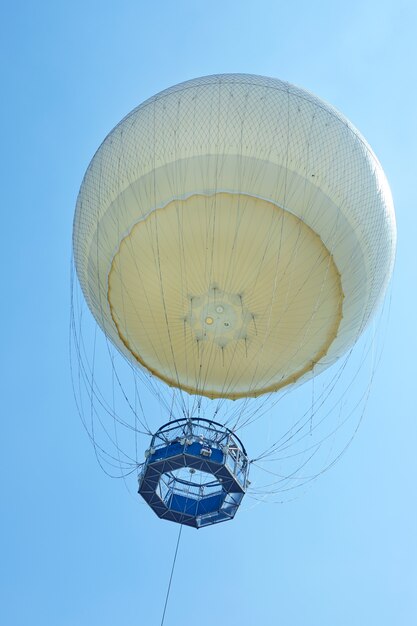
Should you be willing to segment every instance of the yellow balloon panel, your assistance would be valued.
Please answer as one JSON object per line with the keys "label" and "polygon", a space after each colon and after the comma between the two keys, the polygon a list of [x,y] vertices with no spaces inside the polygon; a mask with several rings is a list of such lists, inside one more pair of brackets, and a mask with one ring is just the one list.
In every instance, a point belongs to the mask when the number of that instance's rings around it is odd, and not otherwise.
{"label": "yellow balloon panel", "polygon": [[210,195],[194,195],[182,200],[175,200],[136,223],[122,240],[111,264],[108,282],[108,301],[113,321],[123,344],[138,362],[166,382],[189,392],[214,397],[234,398],[260,395],[294,382],[312,369],[326,354],[337,334],[342,316],[343,294],[340,276],[332,257],[318,235],[299,218],[266,200],[243,194],[220,192]]}

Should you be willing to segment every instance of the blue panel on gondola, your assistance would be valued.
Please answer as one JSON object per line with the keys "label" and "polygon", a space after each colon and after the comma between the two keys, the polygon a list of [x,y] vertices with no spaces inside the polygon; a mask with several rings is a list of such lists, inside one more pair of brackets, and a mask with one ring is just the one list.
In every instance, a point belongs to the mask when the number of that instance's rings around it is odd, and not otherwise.
{"label": "blue panel on gondola", "polygon": [[200,500],[176,494],[173,494],[167,503],[167,507],[171,510],[193,516],[203,515],[220,510],[226,494],[220,493],[215,495],[206,497]]}
{"label": "blue panel on gondola", "polygon": [[161,459],[172,457],[182,453],[184,449],[184,446],[177,442],[176,443],[172,443],[164,447],[157,449],[152,456],[152,462]]}
{"label": "blue panel on gondola", "polygon": [[211,512],[220,510],[223,503],[225,496],[224,492],[213,496],[209,496],[199,501],[197,511],[197,515],[204,515]]}

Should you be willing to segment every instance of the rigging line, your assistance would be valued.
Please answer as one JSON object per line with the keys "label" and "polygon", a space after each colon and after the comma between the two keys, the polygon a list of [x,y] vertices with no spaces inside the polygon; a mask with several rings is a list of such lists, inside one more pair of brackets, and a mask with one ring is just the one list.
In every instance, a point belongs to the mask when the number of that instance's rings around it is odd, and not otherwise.
{"label": "rigging line", "polygon": [[[84,385],[90,405],[90,418],[91,416],[91,402],[93,405],[93,412],[98,419],[106,435],[109,436],[94,405],[94,395],[92,396],[90,392],[90,380],[85,373],[78,369],[78,391],[76,388],[76,373],[74,367],[74,361],[72,351],[72,341],[74,341],[74,336],[70,336],[70,363],[71,377],[76,407],[82,424],[86,431],[88,436],[94,447],[96,455],[104,459],[105,456],[116,461],[117,459],[104,450],[95,439],[94,430],[94,420],[90,431],[87,422],[87,409],[83,408],[82,397],[82,389]],[[103,466],[101,462],[97,459],[104,472],[109,475]],[[115,445],[112,439],[109,440]],[[120,450],[125,456],[128,456]],[[131,465],[127,461],[127,465]],[[112,464],[106,460],[110,465]],[[136,462],[134,468],[136,468]],[[83,384],[81,384],[81,379]]]}
{"label": "rigging line", "polygon": [[[314,430],[331,415],[334,409],[342,402],[353,385],[363,367],[366,365],[366,360],[368,357],[373,344],[373,338],[369,345],[365,344],[361,360],[352,378],[348,383],[346,387],[341,393],[339,398],[330,408],[327,412],[311,430]],[[304,429],[307,424],[307,418],[308,414],[306,411],[294,426],[298,426],[296,432],[291,433],[291,429],[255,460],[262,459],[278,451],[284,450],[290,446],[286,444],[294,437]],[[340,374],[337,377],[328,394],[320,403],[314,411],[314,416],[316,416],[321,408],[324,407],[326,402],[329,398],[336,385],[340,380],[352,352],[351,350],[340,370]],[[372,379],[375,369],[373,365],[370,382],[367,387],[368,388]],[[306,435],[304,434],[294,443],[299,443],[301,439],[304,439]],[[285,438],[289,433],[289,436],[286,440]],[[328,435],[321,440],[326,439]]]}
{"label": "rigging line", "polygon": [[[78,362],[78,369],[81,377],[105,412],[113,417],[122,426],[129,429],[134,429],[140,432],[136,425],[134,427],[114,413],[114,412],[101,391],[97,383],[93,384],[95,389],[91,390],[91,367],[84,342],[82,327],[82,307],[74,304],[78,295],[78,291],[74,283],[74,267],[72,264],[71,269],[71,316],[70,331],[71,337]],[[112,364],[113,373],[117,380],[119,388],[123,394],[124,398],[134,413],[136,409],[132,407],[125,391],[123,388],[114,363],[114,354],[109,345],[106,336],[106,343],[108,352],[108,356]],[[149,426],[137,417],[137,419],[144,429],[146,435],[151,433]],[[77,317],[80,327],[76,327]],[[125,363],[129,362],[124,358]]]}
{"label": "rigging line", "polygon": [[165,618],[166,611],[171,587],[174,571],[177,557],[179,545],[183,527],[183,524],[180,524],[180,527],[178,535],[177,541],[171,572],[168,586],[165,601],[161,622],[160,626],[163,626]]}
{"label": "rigging line", "polygon": [[[121,453],[121,449],[119,445],[119,441],[117,427],[117,420],[115,419],[113,420],[114,434],[114,445],[116,446],[117,454],[120,470],[120,477],[123,479],[124,485],[129,495],[134,499],[134,495],[128,485],[124,471],[122,466]],[[111,359],[112,365],[112,402],[113,414],[116,415],[115,382],[114,384],[115,373],[113,354]],[[136,449],[135,460],[137,464],[137,451]],[[124,456],[127,456],[126,453],[122,452]],[[134,469],[130,472],[133,473]],[[136,436],[136,430],[135,432],[135,438]]]}
{"label": "rigging line", "polygon": [[[307,409],[296,422],[292,424],[290,428],[273,444],[262,453],[256,460],[265,457],[265,456],[278,450],[284,449],[283,446],[291,440],[295,435],[303,430],[308,422],[310,409]],[[340,381],[352,352],[351,350],[342,364],[337,370],[332,378],[320,394],[319,398],[316,398],[316,403],[317,407],[314,411],[315,416],[321,408],[325,406],[330,397],[332,392]],[[347,389],[343,391],[340,398],[333,405],[321,421],[325,419],[343,398],[350,386],[350,383]],[[256,417],[255,419],[259,419],[262,415],[262,414]],[[293,430],[297,428],[295,432]],[[355,376],[352,380],[356,377],[356,373]]]}
{"label": "rigging line", "polygon": [[[310,476],[300,477],[301,483],[292,487],[278,488],[272,491],[270,490],[266,493],[278,493],[302,487],[315,480],[331,468],[345,453],[350,446],[362,422],[370,392],[372,383],[373,373],[368,384],[367,388],[343,422],[332,432],[334,433],[351,417],[359,406],[362,405],[358,421],[348,441],[335,457],[326,464],[321,470]],[[261,466],[254,463],[254,465],[263,471],[272,475],[280,476],[279,475]],[[280,482],[284,479],[281,477],[278,481],[269,485],[265,485],[260,489],[264,489]],[[299,466],[299,470],[306,465],[306,463]],[[325,438],[328,438],[333,433],[331,433]],[[322,445],[320,441],[318,445]],[[258,493],[262,493],[260,490]]]}
{"label": "rigging line", "polygon": [[[85,364],[81,355],[77,342],[77,337],[72,336],[70,340],[74,342],[74,347],[77,358],[77,365],[79,384],[78,392],[75,392],[81,401],[83,390],[86,392],[90,402],[94,404],[94,400],[103,409],[104,415],[108,415],[124,427],[133,430],[132,426],[122,420],[120,420],[105,400],[101,398],[97,383],[94,379],[93,372],[93,368],[87,363],[89,366],[88,372],[85,368]],[[99,419],[99,413],[95,407],[95,413]],[[69,354],[72,360],[72,353]],[[101,418],[100,421],[102,423]]]}

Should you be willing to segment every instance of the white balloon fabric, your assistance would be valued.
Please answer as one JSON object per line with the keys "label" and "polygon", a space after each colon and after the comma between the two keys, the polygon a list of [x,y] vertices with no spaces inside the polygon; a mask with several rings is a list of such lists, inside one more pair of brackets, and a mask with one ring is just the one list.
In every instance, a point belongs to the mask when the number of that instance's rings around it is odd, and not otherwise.
{"label": "white balloon fabric", "polygon": [[330,366],[353,345],[366,326],[384,294],[392,272],[396,241],[395,217],[391,193],[381,166],[364,138],[338,111],[308,92],[276,79],[231,73],[200,78],[177,85],[150,98],[121,121],[106,138],[89,165],[77,201],[73,238],[75,264],[83,293],[95,319],[115,346],[130,360],[167,383],[193,394],[232,399],[257,396],[303,381]]}

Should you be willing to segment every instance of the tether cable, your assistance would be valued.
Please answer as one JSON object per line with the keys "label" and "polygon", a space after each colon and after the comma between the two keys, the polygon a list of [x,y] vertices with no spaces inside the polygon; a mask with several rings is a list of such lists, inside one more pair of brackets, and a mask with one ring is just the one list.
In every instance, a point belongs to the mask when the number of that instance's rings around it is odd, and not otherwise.
{"label": "tether cable", "polygon": [[160,626],[163,626],[168,602],[171,586],[174,572],[177,556],[180,540],[182,532],[183,524],[180,524],[180,528],[177,541],[171,572],[168,586],[165,601],[162,617]]}

